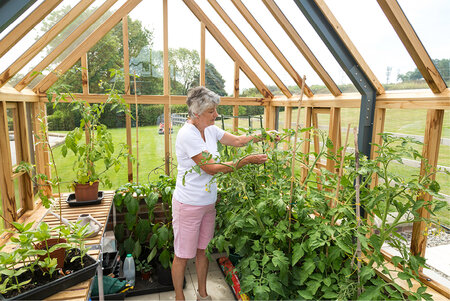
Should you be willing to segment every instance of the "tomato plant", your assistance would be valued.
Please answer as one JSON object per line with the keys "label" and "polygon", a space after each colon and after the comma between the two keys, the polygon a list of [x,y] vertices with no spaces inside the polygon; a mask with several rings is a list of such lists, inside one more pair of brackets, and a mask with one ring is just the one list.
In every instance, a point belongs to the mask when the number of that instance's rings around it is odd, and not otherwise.
{"label": "tomato plant", "polygon": [[[396,227],[403,222],[400,218],[406,216],[409,223],[421,219],[416,210],[425,204],[432,214],[444,203],[437,201],[425,202],[416,198],[420,190],[437,196],[437,184],[430,179],[430,174],[407,181],[387,172],[390,163],[408,154],[420,158],[405,138],[395,138],[389,135],[382,135],[385,143],[379,147],[377,160],[361,159],[360,168],[356,171],[354,154],[345,155],[344,170],[337,193],[338,175],[325,169],[315,170],[315,163],[322,159],[332,159],[339,167],[340,157],[327,152],[333,145],[326,135],[317,130],[305,129],[320,137],[323,147],[315,152],[304,154],[297,150],[296,164],[307,171],[306,180],[302,183],[297,169],[291,197],[291,171],[292,149],[280,147],[286,141],[274,142],[269,135],[262,134],[267,138],[260,147],[252,143],[243,148],[219,147],[222,162],[233,161],[255,152],[265,152],[270,159],[263,165],[247,165],[231,173],[215,175],[221,200],[217,203],[217,231],[209,249],[237,253],[242,258],[237,265],[242,291],[254,299],[336,299],[345,300],[358,298],[358,286],[362,291],[359,299],[406,299],[405,291],[394,283],[388,284],[376,275],[371,265],[380,266],[385,274],[393,280],[399,278],[411,283],[411,279],[419,280],[417,276],[419,268],[424,266],[425,260],[418,256],[411,256],[404,238],[396,232]],[[360,196],[361,204],[369,216],[377,216],[382,220],[381,227],[376,227],[364,219],[358,228],[354,208],[355,191],[354,182],[358,174],[362,179]],[[402,255],[393,257],[394,263],[403,265],[403,272],[396,276],[386,268],[384,259],[381,254],[381,248],[384,243],[391,245]],[[362,253],[370,262],[358,269],[356,263],[356,238],[361,242]],[[429,299],[430,295],[425,293],[425,285],[413,292],[410,285],[410,291],[406,292],[411,299]],[[374,173],[380,176],[379,184],[374,189],[369,189]],[[389,212],[399,212],[391,224],[386,223]],[[293,131],[285,131],[284,138],[290,138]],[[338,203],[334,208],[330,207],[331,199]],[[305,141],[298,141],[299,150]],[[293,213],[289,221],[289,207]],[[369,233],[374,233],[369,239],[365,236]]]}

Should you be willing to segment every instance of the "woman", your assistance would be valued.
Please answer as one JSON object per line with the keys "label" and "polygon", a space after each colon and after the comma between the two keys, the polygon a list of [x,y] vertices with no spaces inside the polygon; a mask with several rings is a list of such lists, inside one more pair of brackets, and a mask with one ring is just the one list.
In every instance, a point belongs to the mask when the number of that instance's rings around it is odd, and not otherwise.
{"label": "woman", "polygon": [[[215,213],[216,215],[215,204],[217,196],[217,188],[215,183],[210,183],[212,176],[219,172],[227,173],[233,171],[231,167],[216,163],[213,158],[218,156],[217,141],[225,145],[240,147],[245,145],[252,140],[256,142],[259,138],[252,136],[238,136],[228,133],[214,125],[218,114],[216,109],[221,99],[218,95],[204,87],[200,86],[192,89],[188,93],[186,101],[190,118],[178,133],[176,141],[176,152],[178,164],[178,174],[172,204],[175,255],[172,267],[172,276],[176,300],[184,300],[183,285],[186,264],[189,259],[196,257],[195,261],[198,279],[197,300],[211,300],[211,297],[207,294],[206,283],[209,261],[205,254],[205,250],[214,233]],[[263,164],[267,159],[267,155],[259,154],[245,157],[237,163],[225,162],[225,164],[239,168],[248,164]],[[201,169],[201,175],[196,172],[185,173],[198,164]],[[185,178],[183,186],[183,176]]]}

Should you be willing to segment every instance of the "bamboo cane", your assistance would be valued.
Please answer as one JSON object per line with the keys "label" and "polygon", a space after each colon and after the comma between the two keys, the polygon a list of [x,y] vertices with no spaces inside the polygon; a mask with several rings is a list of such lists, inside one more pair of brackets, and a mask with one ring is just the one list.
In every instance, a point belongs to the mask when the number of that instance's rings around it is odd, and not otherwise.
{"label": "bamboo cane", "polygon": [[[355,204],[356,208],[356,214],[357,224],[356,231],[358,231],[361,223],[360,204],[360,177],[358,173],[359,167],[359,154],[357,136],[357,130],[355,126],[354,130],[355,150],[355,163],[356,181],[355,186],[356,196],[356,200]],[[357,265],[358,290],[358,298],[361,293],[360,280],[361,258],[361,243],[357,235],[356,239],[357,243],[356,255]]]}
{"label": "bamboo cane", "polygon": [[[292,213],[293,191],[295,172],[295,160],[297,143],[299,124],[300,114],[302,102],[305,86],[306,76],[303,76],[303,79],[301,89],[300,97],[298,105],[295,134],[293,152],[291,167],[291,179],[290,192],[289,213],[289,221],[288,230],[290,233],[291,221]],[[291,240],[289,240],[289,252],[291,249]]]}
{"label": "bamboo cane", "polygon": [[136,81],[136,74],[134,71],[134,94],[135,98],[136,118],[136,183],[139,184],[139,144],[138,127],[138,123],[139,119],[138,114],[138,102],[137,98]]}

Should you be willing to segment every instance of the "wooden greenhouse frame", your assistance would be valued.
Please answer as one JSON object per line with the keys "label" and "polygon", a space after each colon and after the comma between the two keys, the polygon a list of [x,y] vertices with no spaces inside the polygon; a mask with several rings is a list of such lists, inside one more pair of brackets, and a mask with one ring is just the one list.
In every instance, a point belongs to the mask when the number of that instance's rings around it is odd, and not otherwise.
{"label": "wooden greenhouse frame", "polygon": [[[107,96],[89,93],[87,52],[115,26],[121,22],[123,27],[125,88],[124,98],[128,104],[135,104],[135,96],[130,94],[128,34],[128,14],[143,0],[128,0],[100,25],[55,68],[31,89],[27,87],[39,71],[43,70],[112,6],[117,0],[107,0],[98,8],[59,45],[40,62],[13,87],[6,84],[54,38],[92,4],[94,0],[81,0],[58,22],[28,49],[0,75],[0,165],[0,186],[4,217],[9,221],[23,221],[32,219],[36,212],[43,210],[38,200],[33,200],[33,185],[27,173],[13,173],[9,143],[7,109],[14,111],[17,162],[22,161],[31,162],[33,154],[38,172],[50,175],[48,151],[40,144],[33,152],[31,132],[40,132],[36,117],[40,111],[45,114],[46,92],[58,79],[57,75],[67,71],[80,60],[83,68],[81,76],[83,92],[74,95],[92,103],[104,102]],[[309,0],[316,5],[375,90],[376,94],[373,121],[373,142],[380,143],[382,139],[377,134],[383,132],[386,113],[388,109],[427,109],[427,115],[422,154],[433,168],[437,168],[444,116],[450,109],[450,91],[396,0],[376,0],[427,83],[428,90],[386,92],[383,87],[326,4],[324,0]],[[282,92],[283,96],[274,96],[267,87],[194,0],[182,0],[198,20],[201,39],[200,52],[200,85],[205,85],[205,33],[209,32],[234,62],[234,96],[221,98],[221,105],[233,106],[233,114],[238,116],[239,106],[264,106],[265,128],[275,129],[276,108],[285,107],[285,128],[292,128],[292,108],[298,106],[299,95],[293,95],[252,44],[215,0],[208,0],[208,2]],[[306,109],[305,126],[317,125],[317,113],[330,114],[329,133],[334,145],[340,146],[341,108],[361,108],[361,93],[342,93],[333,80],[280,9],[273,0],[261,0],[297,48],[325,84],[330,93],[326,95],[316,95],[306,86],[302,107]],[[185,104],[186,96],[170,95],[168,44],[168,0],[160,0],[163,4],[163,42],[164,95],[137,95],[137,104],[164,104],[164,117],[169,119],[170,105]],[[4,55],[42,20],[60,4],[63,0],[45,0],[0,41],[0,58]],[[231,0],[234,5],[297,85],[301,87],[302,79],[287,59],[265,32],[241,0]],[[426,223],[418,222],[413,225],[411,248],[413,254],[425,255],[427,237],[423,235]],[[239,97],[239,76],[241,70],[264,97]],[[165,122],[165,171],[169,174],[170,148],[169,123]],[[426,281],[439,293],[450,299],[449,289],[431,281]],[[131,119],[127,116],[126,123],[127,143],[131,150]],[[14,185],[15,180],[19,186],[21,210],[17,210],[17,197]],[[128,160],[128,181],[134,181],[132,163]],[[0,243],[9,238],[3,232]],[[428,211],[421,209],[421,215],[427,217]],[[232,128],[237,129],[238,125],[236,117]],[[333,171],[333,166],[329,164],[325,167]],[[303,149],[308,152],[309,144]]]}

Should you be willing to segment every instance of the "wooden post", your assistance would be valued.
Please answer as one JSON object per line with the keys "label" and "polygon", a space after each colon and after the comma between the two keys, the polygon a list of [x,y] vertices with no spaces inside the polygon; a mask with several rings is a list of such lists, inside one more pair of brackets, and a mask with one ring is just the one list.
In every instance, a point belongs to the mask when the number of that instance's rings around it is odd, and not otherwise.
{"label": "wooden post", "polygon": [[[28,140],[29,135],[27,123],[27,117],[26,102],[20,102],[17,104],[18,116],[19,145],[21,157],[17,158],[17,162],[23,161],[26,162],[31,162],[30,154],[30,150]],[[19,185],[21,189],[21,195],[23,208],[26,212],[26,210],[32,210],[34,205],[33,198],[33,187],[30,175],[27,173],[19,177]]]}
{"label": "wooden post", "polygon": [[[377,153],[378,147],[374,144],[381,145],[383,142],[382,137],[378,134],[380,134],[384,132],[384,125],[385,121],[386,109],[382,108],[376,108],[374,114],[374,123],[372,139],[373,143],[372,142],[371,153],[371,158],[372,160],[376,158],[378,154]],[[378,183],[378,177],[376,173],[375,173],[372,178],[371,184],[371,188],[374,188]]]}
{"label": "wooden post", "polygon": [[233,94],[234,92],[234,98],[238,98],[239,96],[239,90],[240,70],[239,64],[235,61],[234,64],[234,89]]}
{"label": "wooden post", "polygon": [[205,49],[205,30],[206,28],[204,23],[203,22],[199,22],[201,23],[201,36],[200,55],[200,84],[201,86],[205,86],[206,85],[205,60],[206,60],[205,57],[206,54]]}
{"label": "wooden post", "polygon": [[[310,153],[310,149],[311,141],[309,141],[311,137],[311,132],[307,130],[304,134],[303,154],[308,154]],[[306,107],[305,122],[305,127],[307,128],[311,127],[312,121],[312,116],[313,108],[311,107]],[[301,184],[302,182],[303,184],[306,179],[308,171],[308,167],[304,167],[303,169],[302,167],[301,180]],[[304,157],[307,165],[309,162],[309,156]]]}
{"label": "wooden post", "polygon": [[[0,155],[2,159],[0,162],[0,186],[2,199],[3,213],[4,218],[8,221],[13,221],[17,220],[16,206],[15,201],[15,194],[12,179],[12,168],[10,146],[7,118],[6,101],[0,101]],[[5,229],[11,226],[5,222]]]}
{"label": "wooden post", "polygon": [[87,53],[84,53],[81,57],[81,65],[82,71],[81,69],[82,75],[82,86],[84,96],[89,94],[89,83],[88,70]]}
{"label": "wooden post", "polygon": [[272,105],[270,101],[265,105],[265,128],[269,130],[271,130],[275,129],[275,113],[276,115],[275,109],[276,107]]}
{"label": "wooden post", "polygon": [[[333,148],[328,151],[335,154],[340,144],[338,141],[338,137],[339,137],[338,133],[341,130],[339,126],[340,124],[340,108],[334,107],[333,106],[330,110],[329,132],[329,136],[333,144]],[[336,172],[336,169],[334,160],[328,159],[327,160],[327,170],[334,172]]]}
{"label": "wooden post", "polygon": [[[168,45],[168,5],[167,0],[163,0],[163,43],[164,51],[163,49],[164,59],[164,96],[167,96],[170,102],[170,89],[169,66],[169,61],[168,54],[169,56]],[[170,123],[171,121],[169,116],[170,106],[169,104],[164,104],[164,120],[165,154],[164,158],[165,162],[165,173],[170,176],[170,135],[169,137],[170,129]]]}
{"label": "wooden post", "polygon": [[[124,55],[124,89],[125,95],[130,95],[131,91],[130,90],[130,85],[129,62],[129,51],[128,28],[128,14],[122,18],[123,43]],[[131,157],[132,153],[133,153],[132,148],[131,123],[131,108],[130,110],[130,114],[126,114],[126,139],[128,147],[128,152]],[[128,182],[133,182],[133,164],[129,156],[127,160],[128,174]]]}
{"label": "wooden post", "polygon": [[237,132],[238,131],[239,123],[239,105],[234,105],[233,108],[233,117],[234,115],[233,122],[233,132]]}
{"label": "wooden post", "polygon": [[[443,124],[444,114],[444,110],[439,110],[432,109],[428,110],[425,130],[423,151],[422,154],[424,158],[432,168],[432,172],[436,170]],[[418,255],[425,257],[427,238],[427,231],[426,222],[421,221],[413,223],[413,230],[411,244],[411,253],[414,255]],[[421,217],[425,218],[429,218],[429,213],[424,206],[418,210]],[[417,198],[428,202],[433,198],[428,194],[420,193]],[[420,175],[425,176],[425,162],[422,161]],[[431,175],[431,179],[435,180],[435,175]]]}

